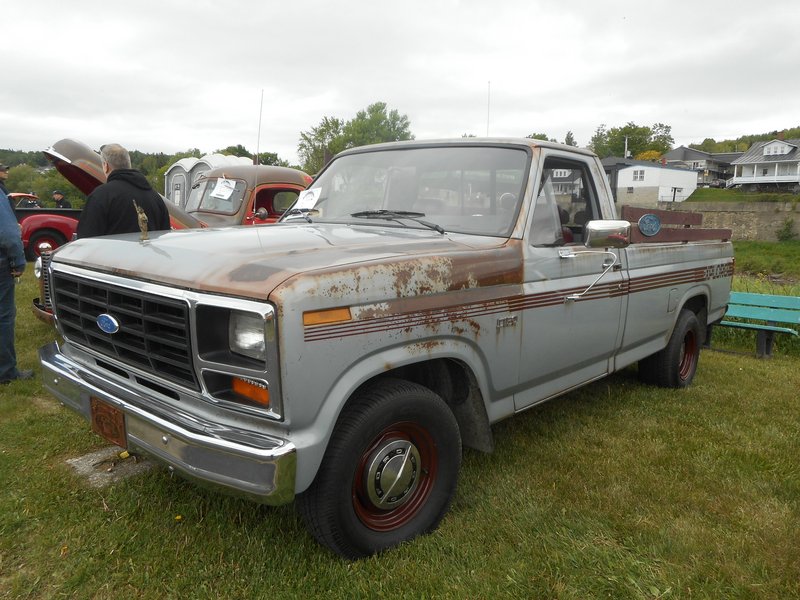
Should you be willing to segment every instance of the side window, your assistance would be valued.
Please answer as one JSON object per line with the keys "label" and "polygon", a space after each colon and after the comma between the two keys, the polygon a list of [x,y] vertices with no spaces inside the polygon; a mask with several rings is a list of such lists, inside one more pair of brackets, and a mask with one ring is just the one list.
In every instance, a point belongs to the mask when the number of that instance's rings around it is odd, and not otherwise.
{"label": "side window", "polygon": [[584,238],[583,227],[586,223],[599,215],[595,192],[587,165],[581,162],[552,157],[545,160],[535,205],[530,239],[533,246],[556,246],[573,243],[582,243]]}
{"label": "side window", "polygon": [[276,194],[273,200],[273,207],[276,213],[283,214],[296,200],[299,194],[294,190],[285,190],[277,193]]}

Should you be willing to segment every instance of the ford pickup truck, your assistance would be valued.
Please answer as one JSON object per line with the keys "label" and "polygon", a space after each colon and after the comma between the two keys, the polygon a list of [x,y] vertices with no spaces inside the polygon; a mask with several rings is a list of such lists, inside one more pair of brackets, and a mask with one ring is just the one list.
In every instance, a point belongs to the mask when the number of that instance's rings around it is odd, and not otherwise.
{"label": "ford pickup truck", "polygon": [[313,537],[339,555],[356,560],[437,528],[455,495],[463,447],[492,451],[494,423],[636,363],[642,380],[674,389],[689,385],[695,375],[706,326],[722,319],[728,300],[734,264],[729,231],[694,229],[665,211],[641,211],[635,222],[619,219],[600,161],[588,151],[533,139],[470,139],[383,144],[344,151],[332,160],[278,223],[272,227],[200,229],[155,233],[145,242],[136,235],[78,240],[54,252],[48,271],[57,326],[64,340],[40,349],[44,385],[61,402],[84,417],[99,435],[122,447],[154,457],[177,474],[268,504],[295,502]]}

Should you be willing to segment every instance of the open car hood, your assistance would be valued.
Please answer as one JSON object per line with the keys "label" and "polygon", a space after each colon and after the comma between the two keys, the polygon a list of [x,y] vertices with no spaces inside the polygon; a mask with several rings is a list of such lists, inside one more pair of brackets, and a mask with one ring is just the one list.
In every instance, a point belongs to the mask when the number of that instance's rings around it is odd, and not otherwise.
{"label": "open car hood", "polygon": [[[50,147],[43,151],[45,156],[66,179],[80,191],[87,195],[100,185],[106,182],[106,176],[102,168],[102,163],[100,155],[85,144],[76,140],[65,138],[55,143]],[[174,228],[190,228],[205,227],[206,224],[192,216],[185,211],[168,200],[164,199]]]}

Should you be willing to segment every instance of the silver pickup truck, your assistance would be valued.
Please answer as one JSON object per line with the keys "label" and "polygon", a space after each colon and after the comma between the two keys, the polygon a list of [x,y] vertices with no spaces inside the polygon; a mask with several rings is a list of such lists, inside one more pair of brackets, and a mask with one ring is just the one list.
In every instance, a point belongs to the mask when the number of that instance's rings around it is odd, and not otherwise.
{"label": "silver pickup truck", "polygon": [[55,252],[47,270],[57,326],[65,341],[40,349],[45,385],[61,402],[81,414],[106,440],[162,461],[176,473],[267,504],[296,503],[315,538],[343,557],[360,558],[437,528],[456,491],[463,446],[492,451],[491,424],[637,362],[641,379],[661,386],[684,387],[692,381],[707,327],[724,316],[734,267],[728,231],[670,227],[667,211],[644,211],[635,222],[619,219],[598,157],[581,149],[528,139],[465,139],[439,142],[409,142],[356,148],[336,156],[277,225],[255,228],[197,229],[77,240]]}

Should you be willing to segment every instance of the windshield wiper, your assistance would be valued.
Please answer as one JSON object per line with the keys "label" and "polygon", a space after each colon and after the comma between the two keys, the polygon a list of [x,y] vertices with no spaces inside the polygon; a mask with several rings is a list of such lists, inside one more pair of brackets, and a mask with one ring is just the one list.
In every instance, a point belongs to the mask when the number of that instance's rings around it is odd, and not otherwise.
{"label": "windshield wiper", "polygon": [[370,210],[353,213],[349,216],[357,218],[378,219],[390,220],[409,219],[438,232],[444,236],[445,230],[437,224],[422,220],[418,217],[424,217],[425,213],[420,212],[396,210],[378,209],[380,210]]}

